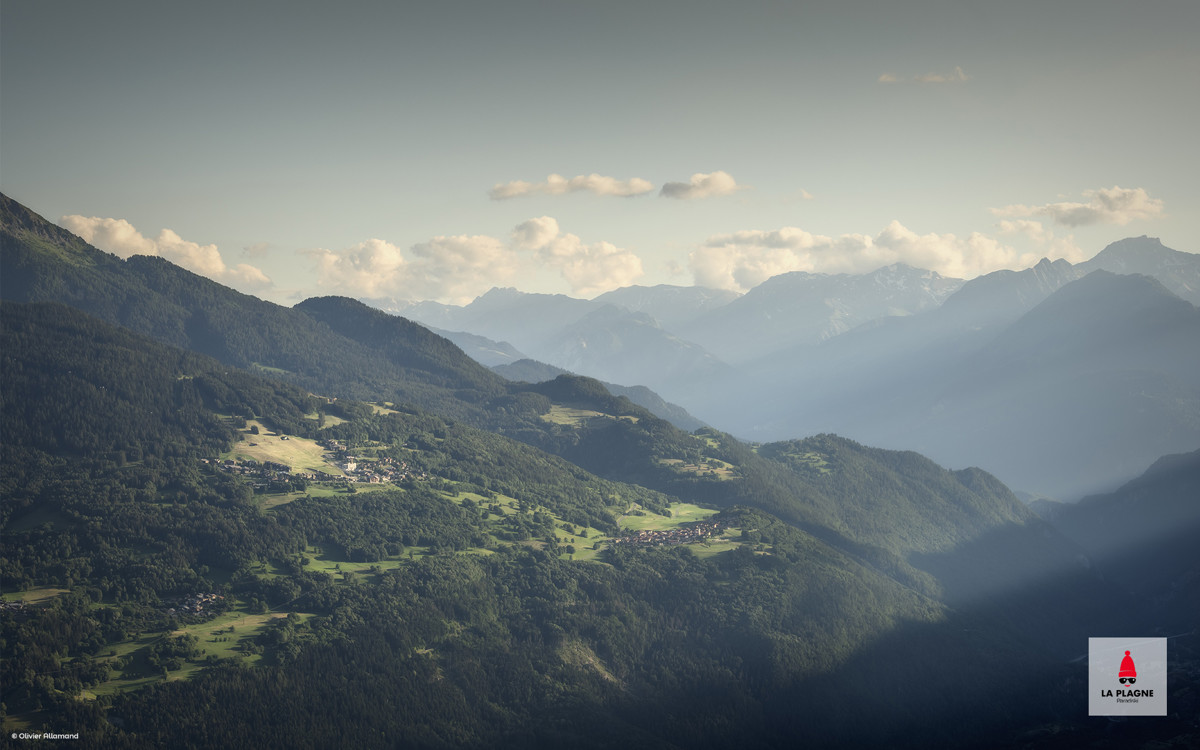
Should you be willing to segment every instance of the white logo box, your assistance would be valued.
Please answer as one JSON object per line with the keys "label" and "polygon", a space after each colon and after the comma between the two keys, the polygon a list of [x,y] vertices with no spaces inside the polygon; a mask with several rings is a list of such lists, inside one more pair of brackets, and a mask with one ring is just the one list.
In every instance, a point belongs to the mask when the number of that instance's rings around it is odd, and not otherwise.
{"label": "white logo box", "polygon": [[[1167,716],[1167,638],[1128,637],[1124,638],[1089,638],[1088,658],[1089,672],[1089,716]],[[1136,669],[1136,678],[1132,684],[1120,682],[1122,664],[1127,651]]]}

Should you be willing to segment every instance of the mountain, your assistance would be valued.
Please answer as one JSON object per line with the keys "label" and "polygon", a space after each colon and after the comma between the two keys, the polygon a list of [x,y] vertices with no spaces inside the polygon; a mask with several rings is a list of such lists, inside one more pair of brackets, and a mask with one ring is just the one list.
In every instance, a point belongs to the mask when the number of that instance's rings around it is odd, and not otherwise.
{"label": "mountain", "polygon": [[507,379],[513,381],[531,383],[540,383],[554,379],[561,375],[577,375],[561,368],[531,359],[523,359],[512,363],[494,366],[493,370]]}
{"label": "mountain", "polygon": [[1066,284],[1099,270],[1122,275],[1139,274],[1154,278],[1179,297],[1200,305],[1200,255],[1181,252],[1164,247],[1159,239],[1144,237],[1129,238],[1110,244],[1090,260],[1073,265],[1064,260],[1051,261],[1044,259],[1032,268],[1019,271],[1000,270],[968,281],[945,301],[945,312],[959,319],[964,325],[982,328],[1008,322],[1031,309]]}
{"label": "mountain", "polygon": [[866,274],[831,274],[792,272],[773,277],[755,287],[741,297],[700,317],[679,329],[680,334],[699,343],[731,363],[745,362],[770,353],[805,344],[813,344],[831,338],[859,325],[883,317],[908,315],[936,307],[963,284],[962,280],[942,277],[935,272],[912,268],[903,264],[894,264]]}
{"label": "mountain", "polygon": [[1182,629],[1193,627],[1200,615],[1200,558],[1196,556],[1195,543],[1200,533],[1200,451],[1161,457],[1140,476],[1110,493],[1088,497],[1075,504],[1064,505],[1049,519],[1051,524],[1082,547],[1097,567],[1171,627]]}
{"label": "mountain", "polygon": [[76,457],[111,456],[136,461],[151,457],[211,455],[224,449],[235,432],[217,413],[253,418],[267,414],[276,427],[296,429],[318,408],[315,400],[303,390],[280,383],[269,383],[251,374],[231,369],[214,359],[164,345],[100,321],[64,305],[48,303],[21,305],[0,301],[0,322],[6,354],[0,403],[3,444]]}
{"label": "mountain", "polygon": [[[649,287],[635,285],[606,292],[589,301],[560,296],[523,293],[511,288],[494,288],[470,304],[462,307],[426,301],[414,303],[390,298],[362,299],[365,304],[437,327],[461,329],[490,336],[485,331],[525,330],[531,319],[545,317],[547,322],[557,321],[561,325],[571,324],[590,311],[609,305],[634,313],[644,313],[657,320],[666,328],[671,329],[708,311],[724,305],[740,296],[735,292],[695,286],[684,287],[663,284]],[[539,329],[538,334],[544,336],[547,331]]]}
{"label": "mountain", "polygon": [[[680,406],[667,402],[654,392],[644,386],[625,386],[609,383],[602,383],[612,395],[623,396],[680,429],[689,432],[702,428],[705,424],[691,415]],[[531,383],[540,383],[554,379],[561,375],[575,375],[566,370],[529,359],[521,359],[511,363],[492,366],[493,371],[512,381]]]}
{"label": "mountain", "polygon": [[519,350],[535,356],[541,349],[546,339],[557,334],[562,327],[580,319],[594,308],[591,302],[562,295],[524,293],[512,288],[493,288],[464,307],[424,303],[403,308],[404,314],[419,322],[440,328],[466,332],[509,343]]}
{"label": "mountain", "polygon": [[[930,450],[951,463],[989,454],[988,467],[1010,481],[1053,496],[1070,497],[1115,486],[1161,455],[1200,444],[1200,346],[1200,310],[1175,296],[1155,280],[1144,276],[1118,276],[1099,270],[1058,290],[967,361],[946,387],[925,422],[904,433],[914,448]],[[957,435],[957,445],[944,436]]]}
{"label": "mountain", "polygon": [[1050,261],[1044,257],[1036,266],[1020,271],[1002,270],[983,275],[967,282],[955,293],[946,299],[939,316],[950,319],[963,329],[986,331],[1011,322],[1037,305],[1067,283],[1083,277],[1086,273],[1064,260]]}
{"label": "mountain", "polygon": [[[137,256],[124,260],[90,246],[4,196],[0,200],[0,296],[19,302],[53,301],[71,305],[101,319],[150,336],[162,342],[212,356],[229,365],[271,372],[313,391],[333,396],[409,403],[482,424],[493,418],[489,399],[508,399],[508,385],[504,380],[422,326],[391,316],[360,317],[348,326],[335,312],[350,308],[350,301],[315,303],[299,308],[287,308],[233,291],[157,257]],[[328,314],[320,321],[305,311]]]}
{"label": "mountain", "polygon": [[[317,298],[288,309],[246,298],[155,259],[120,261],[32,219],[3,223],[0,365],[3,608],[5,732],[43,720],[76,728],[96,746],[379,746],[579,746],[952,746],[1022,744],[1032,732],[1077,739],[1089,730],[1078,709],[1081,669],[1071,663],[1081,631],[1150,632],[1158,620],[1079,562],[1079,546],[1028,512],[996,478],[979,469],[948,471],[915,453],[874,449],[834,435],[755,447],[712,428],[686,433],[591,379],[567,375],[532,385],[506,382],[427,329],[345,298]],[[1183,721],[1130,728],[1137,745],[1187,730]],[[1147,316],[1177,314],[1145,293]],[[689,537],[705,518],[717,536]],[[1188,696],[1186,663],[1175,686]],[[68,309],[61,296],[97,311]],[[12,302],[23,294],[57,302]]]}
{"label": "mountain", "polygon": [[[910,316],[873,321],[821,343],[781,350],[740,367],[740,383],[720,382],[698,400],[683,402],[700,417],[750,439],[776,440],[804,433],[838,432],[875,445],[916,449],[950,466],[977,464],[992,470],[1017,489],[1070,499],[1111,488],[1135,475],[1158,454],[1193,448],[1196,378],[1188,369],[1196,335],[1184,306],[1169,301],[1171,287],[1186,291],[1200,256],[1164,249],[1158,241],[1142,238],[1115,243],[1086,264],[1044,260],[1026,271],[1000,271],[968,281],[939,307]],[[1158,291],[1134,282],[1115,282],[1107,292],[1090,283],[1091,303],[1065,290],[1092,266],[1151,270],[1162,283]],[[1147,442],[1124,451],[1125,436],[1137,433]],[[1032,311],[1062,290],[1063,296],[1035,316]],[[1160,305],[1159,318],[1145,306]],[[1123,315],[1142,321],[1124,325]],[[1106,350],[1113,356],[1092,361]],[[1172,327],[1160,335],[1155,326]]]}
{"label": "mountain", "polygon": [[455,344],[474,360],[487,367],[494,367],[499,365],[510,364],[526,358],[524,354],[508,343],[494,341],[485,337],[467,333],[447,330],[430,326],[426,326],[433,332]]}
{"label": "mountain", "polygon": [[[821,347],[775,363],[778,369],[758,373],[766,381],[757,392],[791,394],[787,402],[746,399],[731,404],[729,413],[740,412],[743,426],[761,420],[752,435],[783,436],[801,430],[837,430],[878,446],[913,448],[949,466],[982,465],[1016,488],[1068,499],[1111,488],[1134,475],[1157,456],[1194,447],[1200,440],[1200,323],[1197,309],[1146,276],[1119,276],[1099,271],[1066,285],[1006,325],[980,329],[978,338],[958,325],[950,304],[927,314],[843,335]],[[700,415],[719,424],[729,424],[702,411]],[[996,310],[990,305],[971,308]]]}
{"label": "mountain", "polygon": [[822,435],[760,446],[757,454],[802,476],[810,492],[819,492],[861,554],[891,575],[952,605],[978,613],[1061,653],[1070,653],[1077,645],[1072,632],[1080,620],[1126,624],[1113,617],[1105,600],[1111,593],[1099,577],[1083,563],[1081,549],[1038,518],[999,479],[975,467],[952,472],[911,451],[893,451],[870,447],[833,435]]}
{"label": "mountain", "polygon": [[699,346],[669,333],[661,328],[655,320],[643,313],[631,313],[609,305],[597,309],[562,329],[543,343],[536,356],[557,366],[603,380],[644,385],[665,393],[686,393],[692,383],[723,375],[729,367]]}
{"label": "mountain", "polygon": [[[556,539],[604,539],[621,511],[668,513],[657,493],[600,479],[527,446],[414,412],[379,412],[363,404],[339,403],[337,424],[305,414],[326,400],[164,345],[60,305],[3,303],[4,417],[21,415],[3,431],[5,585],[49,594],[49,604],[5,607],[6,712],[68,720],[93,744],[201,746],[237,742],[231,730],[212,726],[211,707],[219,705],[226,727],[245,725],[242,741],[332,739],[333,730],[365,746],[380,732],[419,745],[525,746],[564,738],[574,746],[608,745],[610,733],[654,745],[751,737],[768,745],[799,737],[819,741],[862,731],[844,720],[795,730],[772,696],[801,691],[806,680],[836,668],[899,621],[938,631],[951,613],[821,540],[755,511],[732,511],[718,518],[753,535],[708,560],[686,548],[614,549],[601,565],[572,561]],[[216,460],[231,440],[280,443],[284,424],[295,449],[326,439],[347,442],[362,456],[420,466],[428,472],[392,488],[337,489],[314,486],[256,489]],[[335,321],[358,314],[364,339],[381,333],[353,300],[327,299],[308,303],[313,314]],[[552,386],[567,397],[613,399],[578,379]],[[887,713],[909,722],[928,713],[888,701]],[[249,714],[274,716],[269,731],[256,730]],[[143,430],[125,414],[141,414],[159,429]],[[85,688],[106,697],[86,704],[76,698]],[[245,429],[255,419],[273,425],[270,434]],[[856,668],[855,682],[879,673]],[[1028,663],[1019,653],[1006,671]],[[197,428],[212,437],[192,443]],[[975,691],[969,679],[955,693]]]}
{"label": "mountain", "polygon": [[308,298],[292,308],[344,337],[364,344],[370,351],[382,354],[389,361],[411,371],[422,373],[422,378],[456,389],[471,388],[483,391],[496,389],[497,383],[493,374],[470,358],[450,341],[411,321],[377,311],[349,298],[339,297]]}
{"label": "mountain", "polygon": [[680,397],[689,395],[692,383],[725,376],[729,367],[701,347],[667,331],[645,310],[668,311],[675,300],[683,301],[682,309],[668,316],[677,319],[692,317],[727,300],[729,295],[713,290],[661,286],[618,290],[588,302],[559,295],[527,294],[511,289],[493,289],[463,308],[428,303],[402,308],[402,312],[430,326],[461,331],[507,343],[528,356],[560,368],[606,381],[644,386]]}
{"label": "mountain", "polygon": [[[179,332],[178,341],[224,362],[288,380],[323,395],[402,403],[407,396],[411,406],[508,432],[548,450],[602,468],[607,476],[638,476],[688,497],[705,496],[731,506],[740,498],[802,518],[834,520],[835,515],[803,491],[786,489],[795,477],[776,487],[766,477],[775,471],[727,437],[722,441],[737,455],[731,465],[747,478],[765,471],[756,491],[740,482],[707,479],[651,460],[653,455],[672,462],[711,451],[710,439],[686,434],[626,400],[614,397],[597,382],[581,378],[559,378],[546,385],[513,385],[470,359],[457,347],[419,325],[345,298],[329,297],[306,300],[290,310],[241,295],[156,258],[135,258],[126,262],[88,247],[30,214],[25,224],[80,254],[88,263],[63,263],[60,258],[68,250],[30,243],[13,221],[4,225],[4,296],[20,299],[58,294],[115,321],[153,336],[163,328]],[[555,425],[545,419],[552,404],[625,418]],[[606,316],[626,321],[630,315],[609,306],[592,313],[603,323]],[[112,297],[135,301],[143,313],[131,315],[128,307],[111,307]],[[95,290],[105,284],[121,292],[110,297],[98,295]],[[512,295],[497,292],[484,302],[512,301]],[[662,331],[646,323],[654,342]],[[26,210],[10,201],[12,216]],[[16,277],[23,273],[23,284],[8,284]],[[168,320],[169,327],[146,322]]]}
{"label": "mountain", "polygon": [[725,306],[740,297],[736,292],[697,286],[686,287],[667,285],[657,285],[652,287],[638,286],[625,287],[601,294],[592,301],[595,306],[610,305],[635,313],[644,313],[654,319],[667,330],[676,331],[707,312]]}
{"label": "mountain", "polygon": [[395,309],[430,325],[466,331],[509,342],[530,356],[563,369],[607,381],[645,385],[663,394],[667,399],[701,406],[743,385],[723,360],[742,361],[796,344],[818,342],[882,316],[908,315],[938,304],[963,283],[898,263],[864,275],[795,273],[774,277],[741,297],[718,290],[664,286],[627,288],[609,292],[589,302],[552,295],[532,295],[496,288],[463,308],[426,303]]}
{"label": "mountain", "polygon": [[[454,344],[479,363],[487,366],[508,380],[534,383],[552,379],[570,371],[527,358],[520,352],[505,342],[497,342],[482,336],[430,327],[430,330]],[[683,430],[690,431],[703,427],[704,423],[689,414],[682,407],[668,402],[645,386],[626,386],[604,382],[605,387],[613,394],[626,397]]]}
{"label": "mountain", "polygon": [[1165,247],[1158,238],[1143,237],[1127,238],[1111,244],[1091,259],[1075,266],[1084,274],[1097,270],[1103,270],[1118,274],[1141,274],[1155,278],[1174,294],[1196,305],[1200,305],[1200,255],[1182,252]]}
{"label": "mountain", "polygon": [[[1063,286],[1096,270],[1151,275],[1184,299],[1194,300],[1200,281],[1200,256],[1164,248],[1158,239],[1142,237],[1118,241],[1082,264],[1045,260],[1023,271],[999,271],[965,282],[897,264],[864,275],[792,273],[779,275],[735,299],[707,289],[690,292],[678,287],[636,287],[610,292],[590,302],[553,295],[527,295],[511,290],[493,290],[464,309],[424,302],[405,309],[431,326],[449,327],[512,342],[521,352],[564,369],[611,381],[644,383],[703,418],[755,439],[772,439],[813,431],[849,432],[872,440],[883,431],[860,432],[858,427],[879,410],[870,398],[841,397],[843,391],[878,389],[871,371],[889,374],[894,401],[928,403],[938,396],[930,391],[942,370],[950,369]],[[827,408],[807,413],[804,421],[780,433],[771,417],[737,395],[741,392],[774,393],[771,410],[782,404],[786,413],[795,414],[786,395],[816,388],[826,393]],[[666,334],[647,348],[636,345],[655,325]],[[595,309],[606,302],[631,313],[627,316]],[[684,312],[669,313],[671,301],[678,301]],[[741,372],[720,366],[715,362],[734,362]],[[653,321],[637,317],[637,312],[649,312]],[[672,372],[664,376],[660,357]],[[885,421],[895,406],[883,409]]]}

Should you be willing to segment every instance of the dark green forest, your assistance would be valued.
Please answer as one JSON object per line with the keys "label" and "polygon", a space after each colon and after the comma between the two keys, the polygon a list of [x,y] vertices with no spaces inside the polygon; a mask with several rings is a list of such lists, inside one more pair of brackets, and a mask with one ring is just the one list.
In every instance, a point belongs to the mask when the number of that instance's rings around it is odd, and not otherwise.
{"label": "dark green forest", "polygon": [[[543,384],[509,384],[422,327],[343,298],[317,298],[288,309],[239,294],[153,257],[122,260],[100,252],[4,197],[0,291],[0,588],[0,680],[5,736],[14,731],[78,732],[86,747],[702,747],[889,746],[1108,747],[1199,739],[1196,645],[1175,640],[1171,718],[1118,724],[1086,717],[1086,668],[1075,660],[1091,635],[1186,625],[1195,614],[1192,588],[1171,587],[1196,565],[1191,550],[1195,461],[1171,460],[1137,484],[1048,524],[981,469],[947,470],[914,453],[877,450],[834,435],[752,446],[709,427],[686,433],[588,379],[565,375]],[[1179,536],[1154,562],[1157,587],[1144,593],[1116,573],[1150,541],[1110,560],[1092,553],[1113,527],[1089,507],[1117,513],[1133,496],[1162,503]],[[285,442],[367,465],[404,466],[404,479],[374,483],[341,475],[331,458],[327,475],[231,459],[239,450],[270,444],[283,457]],[[639,529],[687,529],[698,512],[722,534],[716,540],[613,544]]]}

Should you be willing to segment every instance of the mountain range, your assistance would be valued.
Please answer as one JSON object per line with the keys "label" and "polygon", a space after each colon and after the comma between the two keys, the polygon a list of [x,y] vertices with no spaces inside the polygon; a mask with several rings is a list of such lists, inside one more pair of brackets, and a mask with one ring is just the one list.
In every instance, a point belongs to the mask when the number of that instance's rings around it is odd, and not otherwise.
{"label": "mountain range", "polygon": [[[536,381],[503,378],[424,326],[342,297],[315,298],[287,308],[242,295],[159,259],[108,256],[5,197],[0,199],[0,440],[3,536],[5,732],[65,725],[92,746],[613,746],[1043,746],[1195,740],[1195,655],[1185,641],[1173,650],[1173,718],[1113,728],[1083,715],[1085,671],[1071,660],[1088,632],[1150,632],[1185,619],[1194,561],[1175,536],[1156,562],[1154,602],[1113,573],[1106,545],[1135,506],[1153,515],[1131,537],[1135,551],[1194,525],[1194,459],[1169,458],[1114,495],[1044,521],[983,468],[947,469],[911,450],[890,450],[828,433],[750,444],[711,426],[685,431],[591,378],[520,364]],[[1034,303],[982,344],[965,348],[964,383],[1089,377],[1133,356],[1185,383],[1195,308],[1149,277],[1093,273]],[[642,345],[670,339],[642,310],[600,305],[569,321],[642,326]],[[552,337],[561,333],[503,291],[486,303]],[[937,316],[944,306],[834,336],[819,347]],[[568,298],[546,298],[546,309],[583,310]],[[712,297],[696,294],[695,317],[713,313]],[[712,379],[738,374],[724,362]]]}
{"label": "mountain range", "polygon": [[699,343],[727,362],[739,364],[796,346],[818,343],[874,320],[891,316],[905,316],[936,307],[963,284],[961,279],[945,278],[934,272],[913,268],[903,264],[894,264],[866,274],[828,274],[793,272],[772,277],[736,299],[686,323],[680,331],[683,336]]}
{"label": "mountain range", "polygon": [[[493,341],[517,342],[521,353],[555,367],[625,385],[642,384],[701,419],[750,440],[775,440],[827,430],[895,448],[914,447],[949,465],[983,465],[1020,490],[1070,499],[1118,486],[1164,454],[1200,446],[1200,377],[1187,353],[1200,350],[1193,319],[1173,298],[1193,306],[1200,300],[1200,256],[1168,249],[1155,239],[1141,236],[1114,243],[1083,264],[1045,260],[1024,271],[998,271],[965,282],[897,264],[863,275],[791,273],[775,277],[736,298],[699,290],[687,297],[674,287],[631,288],[590,301],[496,289],[463,308],[425,303],[405,311],[423,322],[488,336]],[[1106,347],[1114,356],[1088,359],[1090,370],[1070,373],[1052,364],[1056,348],[1060,365],[1083,362],[1087,346]],[[1135,281],[1079,282],[1096,273],[1153,278],[1161,286],[1155,291]],[[646,314],[682,297],[686,300],[667,326]],[[1136,309],[1144,328],[1113,323]],[[1014,374],[1020,368],[1020,377],[991,377],[988,372]],[[624,299],[637,307],[616,307]]]}

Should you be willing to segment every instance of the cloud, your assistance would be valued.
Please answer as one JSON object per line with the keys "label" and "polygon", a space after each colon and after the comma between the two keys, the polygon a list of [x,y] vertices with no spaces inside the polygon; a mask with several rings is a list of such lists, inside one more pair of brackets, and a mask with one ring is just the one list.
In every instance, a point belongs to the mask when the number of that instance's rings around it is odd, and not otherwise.
{"label": "cloud", "polygon": [[960,66],[956,66],[953,72],[949,74],[928,73],[923,75],[916,76],[914,80],[921,83],[952,83],[965,82],[969,79]]}
{"label": "cloud", "polygon": [[1004,220],[999,222],[997,226],[999,234],[1003,236],[1019,236],[1029,241],[1043,257],[1067,260],[1073,264],[1086,260],[1088,256],[1074,241],[1074,236],[1069,234],[1065,237],[1057,236],[1053,230],[1048,229],[1039,221],[1020,219],[1014,221]]}
{"label": "cloud", "polygon": [[1042,256],[1038,253],[1021,251],[976,231],[963,239],[953,234],[917,234],[894,220],[877,235],[849,234],[832,237],[813,234],[794,226],[771,231],[753,230],[713,236],[690,254],[689,266],[697,285],[727,289],[743,292],[778,274],[795,271],[822,273],[866,273],[896,262],[935,271],[945,276],[967,278],[1003,268],[1020,268],[1032,265]]}
{"label": "cloud", "polygon": [[457,304],[468,302],[489,289],[512,278],[519,264],[517,255],[500,240],[486,235],[436,236],[429,241],[412,246],[408,252],[382,239],[373,238],[339,251],[319,249],[306,252],[314,259],[319,286],[329,292],[356,297],[376,297],[391,296],[412,300],[435,299]]}
{"label": "cloud", "polygon": [[733,177],[724,171],[716,171],[708,174],[702,173],[693,174],[688,183],[676,182],[669,182],[663,185],[659,196],[680,199],[696,199],[723,196],[731,194],[746,187],[738,185]]}
{"label": "cloud", "polygon": [[317,249],[305,252],[313,259],[319,286],[327,292],[354,297],[394,297],[407,300],[436,300],[453,304],[465,304],[487,291],[514,278],[528,278],[544,268],[555,270],[570,285],[572,293],[586,296],[628,285],[643,274],[642,261],[634,254],[604,241],[586,245],[578,236],[562,232],[555,218],[544,216],[523,222],[513,229],[509,241],[486,235],[439,236],[405,249],[381,239],[371,239],[342,250]]}
{"label": "cloud", "polygon": [[1125,225],[1135,220],[1154,219],[1164,216],[1162,200],[1151,198],[1143,188],[1125,189],[1115,185],[1113,188],[1084,191],[1083,196],[1089,200],[1085,203],[1075,202],[1060,202],[1034,206],[1016,204],[990,210],[995,216],[1005,217],[1048,216],[1057,224],[1073,227],[1097,224]]}
{"label": "cloud", "polygon": [[271,247],[270,243],[266,242],[260,242],[243,248],[243,254],[248,257],[264,257],[269,254]]}
{"label": "cloud", "polygon": [[125,258],[135,255],[159,256],[193,272],[244,291],[261,291],[270,287],[273,283],[260,268],[240,262],[230,268],[224,261],[216,245],[203,245],[182,239],[177,233],[169,229],[163,229],[155,239],[147,238],[126,220],[75,215],[67,215],[60,218],[60,225],[97,247]]}
{"label": "cloud", "polygon": [[642,261],[636,254],[603,241],[587,245],[576,235],[561,232],[557,220],[544,216],[526,221],[516,227],[512,234],[514,244],[520,248],[533,251],[539,261],[557,270],[571,286],[573,293],[586,297],[629,285],[644,274]]}
{"label": "cloud", "polygon": [[495,185],[489,192],[491,200],[503,200],[536,194],[555,195],[578,192],[589,192],[602,196],[632,197],[653,191],[653,184],[643,179],[637,178],[622,180],[593,173],[589,175],[581,175],[569,179],[557,174],[550,174],[544,182],[534,183],[519,180]]}
{"label": "cloud", "polygon": [[1036,242],[1044,242],[1051,233],[1047,231],[1041,222],[1021,219],[1022,220],[1010,221],[1006,220],[999,222],[998,227],[1000,235],[1023,235]]}
{"label": "cloud", "polygon": [[914,76],[910,78],[904,78],[890,72],[885,72],[878,77],[877,82],[883,84],[897,84],[913,82],[927,84],[960,83],[970,80],[969,76],[965,74],[961,66],[956,66],[951,73],[929,73]]}

